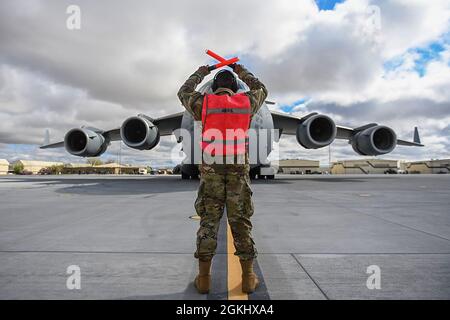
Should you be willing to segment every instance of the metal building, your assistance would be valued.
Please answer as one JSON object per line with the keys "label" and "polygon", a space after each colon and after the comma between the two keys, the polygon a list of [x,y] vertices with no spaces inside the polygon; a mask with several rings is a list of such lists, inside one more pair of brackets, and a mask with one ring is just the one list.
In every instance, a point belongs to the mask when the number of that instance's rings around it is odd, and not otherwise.
{"label": "metal building", "polygon": [[296,174],[307,174],[316,173],[321,171],[319,166],[320,162],[315,160],[288,159],[284,160],[279,160],[279,168],[278,173]]}
{"label": "metal building", "polygon": [[331,174],[383,174],[390,170],[397,172],[398,168],[398,160],[371,159],[360,159],[358,160],[347,160],[334,162],[331,169]]}
{"label": "metal building", "polygon": [[450,159],[443,159],[439,160],[419,161],[409,162],[405,164],[405,169],[410,173],[434,174],[439,173],[450,173]]}
{"label": "metal building", "polygon": [[38,161],[34,160],[16,160],[9,165],[9,167],[11,171],[13,170],[15,165],[18,164],[22,164],[23,166],[23,171],[25,172],[29,172],[33,174],[37,174],[42,169],[47,168],[53,166],[60,166],[64,164],[61,162]]}
{"label": "metal building", "polygon": [[99,165],[91,166],[91,165],[75,163],[72,163],[64,166],[62,173],[65,174],[142,174],[142,169],[146,168],[142,166],[133,166],[123,165],[116,163],[111,163]]}
{"label": "metal building", "polygon": [[5,159],[0,159],[0,175],[4,175],[8,173],[9,167],[9,162]]}

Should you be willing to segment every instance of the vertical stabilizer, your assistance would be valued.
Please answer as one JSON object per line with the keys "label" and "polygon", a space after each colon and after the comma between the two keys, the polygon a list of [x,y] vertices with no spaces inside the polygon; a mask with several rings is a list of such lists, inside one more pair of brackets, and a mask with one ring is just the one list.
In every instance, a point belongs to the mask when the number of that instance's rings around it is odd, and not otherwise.
{"label": "vertical stabilizer", "polygon": [[416,144],[417,143],[421,144],[420,138],[419,134],[418,129],[416,126],[414,129],[414,133],[413,140]]}
{"label": "vertical stabilizer", "polygon": [[50,143],[50,136],[49,131],[50,130],[46,129],[44,139],[43,145],[49,145]]}

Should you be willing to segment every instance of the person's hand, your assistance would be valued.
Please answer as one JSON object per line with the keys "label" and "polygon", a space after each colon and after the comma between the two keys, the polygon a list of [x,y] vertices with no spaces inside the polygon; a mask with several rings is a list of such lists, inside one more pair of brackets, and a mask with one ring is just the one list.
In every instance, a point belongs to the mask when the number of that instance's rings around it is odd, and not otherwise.
{"label": "person's hand", "polygon": [[198,72],[204,76],[208,75],[211,72],[208,70],[208,66],[200,66],[197,71]]}
{"label": "person's hand", "polygon": [[235,64],[237,63],[229,65],[233,70],[236,74],[238,74],[242,71],[243,67],[243,65],[239,64]]}

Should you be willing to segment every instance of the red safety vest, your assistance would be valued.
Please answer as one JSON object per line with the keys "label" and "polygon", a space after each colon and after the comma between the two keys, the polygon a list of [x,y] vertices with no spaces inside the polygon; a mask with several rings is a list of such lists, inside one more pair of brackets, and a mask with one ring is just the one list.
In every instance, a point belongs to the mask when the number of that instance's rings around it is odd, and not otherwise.
{"label": "red safety vest", "polygon": [[249,97],[243,93],[231,95],[222,95],[206,94],[204,98],[202,113],[202,138],[201,147],[203,151],[213,156],[245,154],[248,144],[248,130],[250,125],[251,111],[251,107]]}

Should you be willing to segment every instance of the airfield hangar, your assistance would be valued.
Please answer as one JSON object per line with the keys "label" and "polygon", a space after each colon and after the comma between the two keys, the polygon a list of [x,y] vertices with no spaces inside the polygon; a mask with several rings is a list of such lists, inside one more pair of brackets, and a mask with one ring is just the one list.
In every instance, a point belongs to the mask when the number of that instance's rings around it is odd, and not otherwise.
{"label": "airfield hangar", "polygon": [[136,166],[124,165],[117,163],[110,163],[92,166],[86,164],[74,163],[70,163],[72,164],[65,165],[62,171],[63,174],[147,174],[147,169],[142,166]]}
{"label": "airfield hangar", "polygon": [[442,160],[419,161],[405,163],[405,169],[410,173],[434,174],[450,174],[450,159],[440,159]]}
{"label": "airfield hangar", "polygon": [[15,166],[17,165],[21,165],[23,166],[23,170],[24,172],[28,172],[32,174],[38,174],[40,170],[53,166],[59,166],[64,164],[61,162],[40,161],[34,160],[17,160],[9,164],[9,171],[13,171]]}
{"label": "airfield hangar", "polygon": [[40,161],[34,160],[17,160],[9,164],[5,159],[3,163],[0,159],[0,174],[6,173],[14,171],[14,167],[19,164],[23,166],[23,172],[30,174],[38,174],[53,166],[61,166],[61,174],[138,174],[147,173],[146,168],[141,166],[133,166],[123,165],[116,163],[111,163],[92,166],[87,164],[75,163],[65,164],[61,162]]}
{"label": "airfield hangar", "polygon": [[277,172],[287,174],[308,174],[320,172],[320,165],[319,161],[313,160],[288,159],[286,160],[279,160],[279,168]]}
{"label": "airfield hangar", "polygon": [[4,175],[8,173],[9,167],[9,162],[5,159],[0,159],[0,175]]}
{"label": "airfield hangar", "polygon": [[331,171],[332,174],[383,174],[389,170],[398,170],[398,160],[369,159],[361,159],[359,160],[347,160],[335,162],[332,164]]}

